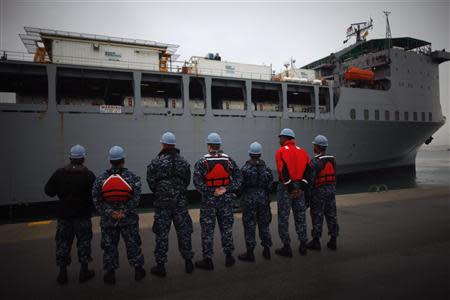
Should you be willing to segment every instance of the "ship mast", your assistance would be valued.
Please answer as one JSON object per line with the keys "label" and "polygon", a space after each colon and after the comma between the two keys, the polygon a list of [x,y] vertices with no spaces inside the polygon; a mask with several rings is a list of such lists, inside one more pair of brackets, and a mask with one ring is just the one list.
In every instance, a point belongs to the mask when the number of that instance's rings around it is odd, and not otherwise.
{"label": "ship mast", "polygon": [[386,18],[386,37],[388,49],[390,49],[391,45],[391,38],[392,38],[390,26],[389,19],[389,14],[392,12],[387,11],[383,11],[384,14]]}
{"label": "ship mast", "polygon": [[371,30],[373,26],[373,22],[372,18],[367,22],[362,22],[354,23],[350,24],[350,26],[347,30],[347,39],[343,41],[346,43],[351,37],[355,36],[356,38],[356,43],[358,43],[365,40],[366,35],[367,37],[368,31],[370,28]]}

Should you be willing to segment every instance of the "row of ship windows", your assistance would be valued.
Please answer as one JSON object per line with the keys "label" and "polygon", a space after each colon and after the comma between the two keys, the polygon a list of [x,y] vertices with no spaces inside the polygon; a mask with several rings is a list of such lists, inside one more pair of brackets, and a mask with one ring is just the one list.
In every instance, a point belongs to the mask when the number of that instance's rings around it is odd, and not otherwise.
{"label": "row of ship windows", "polygon": [[[390,121],[391,119],[391,112],[387,110],[384,113],[384,121]],[[363,113],[364,119],[365,120],[370,120],[370,113],[368,109],[364,109]],[[352,120],[356,120],[356,110],[351,108],[350,113],[350,117]],[[381,120],[380,117],[380,110],[374,110],[374,120]],[[395,111],[393,116],[393,120],[398,121],[400,121],[400,113],[399,111]],[[412,121],[419,121],[419,116],[418,112],[413,112],[412,117]],[[403,114],[403,121],[409,121],[409,112],[405,111]],[[426,112],[421,112],[421,121],[426,121]],[[428,114],[428,121],[432,122],[432,114],[430,111]]]}
{"label": "row of ship windows", "polygon": [[[414,85],[410,83],[407,83],[406,86],[409,88],[413,88]],[[405,82],[399,82],[399,86],[402,87],[404,87],[405,86]],[[431,90],[431,87],[429,86],[427,86],[427,90]],[[424,86],[422,85],[419,86],[421,87],[419,88],[424,89]]]}
{"label": "row of ship windows", "polygon": [[[425,72],[423,71],[419,71],[420,76],[421,75],[425,75]],[[430,72],[427,72],[426,74],[429,78],[430,76]],[[411,73],[411,70],[409,69],[407,69],[407,73]],[[394,69],[397,71],[400,69],[397,67]],[[436,77],[438,78],[438,74]]]}

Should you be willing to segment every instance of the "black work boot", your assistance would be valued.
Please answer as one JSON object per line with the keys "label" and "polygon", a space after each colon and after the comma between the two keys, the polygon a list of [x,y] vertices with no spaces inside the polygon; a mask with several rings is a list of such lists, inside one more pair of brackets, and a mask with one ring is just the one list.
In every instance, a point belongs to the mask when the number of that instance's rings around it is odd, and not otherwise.
{"label": "black work boot", "polygon": [[185,262],[185,272],[189,274],[193,273],[194,267],[193,263],[191,259],[186,259]]}
{"label": "black work boot", "polygon": [[275,250],[275,253],[280,256],[287,257],[292,257],[292,250],[289,244],[284,244],[282,248],[279,248]]}
{"label": "black work boot", "polygon": [[158,263],[157,265],[151,268],[151,274],[152,274],[159,277],[164,277],[166,276],[166,272],[164,264]]}
{"label": "black work boot", "polygon": [[321,250],[321,246],[320,241],[318,238],[314,238],[309,242],[308,242],[306,246],[307,248],[308,249],[320,251]]}
{"label": "black work boot", "polygon": [[235,260],[233,256],[231,254],[227,254],[229,255],[226,255],[225,266],[227,267],[231,267],[235,264]]}
{"label": "black work boot", "polygon": [[137,266],[139,267],[135,267],[135,281],[140,281],[146,276],[146,272],[144,268],[141,266]]}
{"label": "black work boot", "polygon": [[115,271],[113,268],[112,270],[108,270],[105,274],[103,278],[104,282],[105,283],[109,285],[115,285],[116,282],[115,277]]}
{"label": "black work boot", "polygon": [[83,283],[91,279],[95,276],[95,272],[93,270],[89,270],[88,268],[88,264],[82,264],[81,267],[79,275],[79,283]]}
{"label": "black work boot", "polygon": [[327,247],[331,250],[337,250],[337,242],[336,237],[331,237],[329,242],[327,243]]}
{"label": "black work boot", "polygon": [[200,269],[207,270],[213,270],[214,268],[213,262],[212,262],[211,258],[203,258],[205,259],[195,262],[195,267]]}
{"label": "black work boot", "polygon": [[301,242],[299,248],[299,252],[301,256],[306,256],[307,254],[307,246],[306,242]]}
{"label": "black work boot", "polygon": [[268,247],[264,247],[263,254],[262,252],[263,257],[267,260],[270,260],[271,259],[271,255],[270,248]]}
{"label": "black work boot", "polygon": [[254,250],[247,250],[246,252],[239,255],[238,254],[238,259],[244,261],[251,262],[255,262],[255,257],[253,251]]}
{"label": "black work boot", "polygon": [[68,282],[67,270],[65,266],[64,267],[60,267],[60,269],[59,273],[57,277],[57,280],[58,284],[63,285],[67,284]]}

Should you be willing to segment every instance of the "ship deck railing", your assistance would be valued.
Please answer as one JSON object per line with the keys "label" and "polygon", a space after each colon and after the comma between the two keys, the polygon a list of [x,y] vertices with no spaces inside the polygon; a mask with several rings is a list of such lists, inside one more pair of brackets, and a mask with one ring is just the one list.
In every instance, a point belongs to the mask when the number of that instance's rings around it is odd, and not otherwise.
{"label": "ship deck railing", "polygon": [[[159,64],[154,64],[135,61],[101,59],[84,57],[52,55],[51,59],[47,56],[43,62],[35,62],[33,54],[24,52],[0,50],[0,61],[17,61],[41,64],[47,64],[70,65],[80,67],[99,67],[123,69],[130,71],[143,71],[158,72],[172,74],[189,74],[199,76],[206,76],[229,77],[230,80],[235,79],[272,80],[272,75],[254,72],[236,72],[232,74],[218,68],[202,68],[195,71],[189,68],[182,68],[187,66],[185,61],[171,61],[166,71],[162,71]],[[57,62],[59,59],[61,63]]]}

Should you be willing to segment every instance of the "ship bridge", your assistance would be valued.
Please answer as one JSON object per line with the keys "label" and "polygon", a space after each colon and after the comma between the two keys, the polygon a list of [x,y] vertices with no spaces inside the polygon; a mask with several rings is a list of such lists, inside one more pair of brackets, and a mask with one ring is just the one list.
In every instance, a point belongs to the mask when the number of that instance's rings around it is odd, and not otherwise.
{"label": "ship bridge", "polygon": [[415,50],[424,54],[430,54],[431,50],[431,43],[426,41],[409,37],[402,37],[398,38],[394,38],[388,39],[384,38],[380,39],[374,39],[357,43],[321,59],[315,61],[301,68],[310,69],[317,69],[335,66],[333,62],[337,59],[343,61],[356,58],[364,54],[377,52],[391,48],[399,48],[408,51]]}

